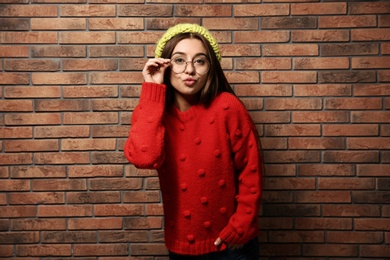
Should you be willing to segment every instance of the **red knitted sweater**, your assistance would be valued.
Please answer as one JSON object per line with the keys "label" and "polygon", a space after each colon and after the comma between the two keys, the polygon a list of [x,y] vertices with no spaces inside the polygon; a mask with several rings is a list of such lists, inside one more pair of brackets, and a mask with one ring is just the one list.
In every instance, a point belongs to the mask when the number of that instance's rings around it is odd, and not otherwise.
{"label": "red knitted sweater", "polygon": [[243,244],[258,235],[258,213],[262,188],[261,164],[257,142],[257,132],[247,111],[237,97],[226,92],[219,94],[207,108],[202,105],[195,105],[185,112],[181,112],[174,106],[166,110],[165,105],[166,86],[162,84],[143,83],[140,101],[133,113],[130,133],[124,149],[127,159],[138,168],[157,168],[164,204],[165,226],[165,241],[167,249],[178,254],[199,255],[226,249],[226,244],[216,247],[213,242],[219,237],[228,244]]}

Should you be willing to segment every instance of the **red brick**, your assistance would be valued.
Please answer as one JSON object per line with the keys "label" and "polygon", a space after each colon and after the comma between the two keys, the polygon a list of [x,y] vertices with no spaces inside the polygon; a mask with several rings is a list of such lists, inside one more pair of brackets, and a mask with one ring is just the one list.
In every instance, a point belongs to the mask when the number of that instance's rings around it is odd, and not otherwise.
{"label": "red brick", "polygon": [[317,80],[317,74],[316,72],[304,71],[305,72],[301,71],[300,72],[296,71],[285,71],[281,72],[273,71],[268,72],[266,71],[261,73],[263,83],[315,83]]}
{"label": "red brick", "polygon": [[8,154],[3,153],[1,154],[0,155],[0,165],[22,165],[31,164],[32,162],[32,154],[30,153],[6,153]]}
{"label": "red brick", "polygon": [[388,230],[390,229],[389,225],[389,221],[388,219],[372,218],[357,218],[359,219],[355,219],[355,229],[358,230],[374,230],[372,231],[381,230]]}
{"label": "red brick", "polygon": [[346,14],[347,12],[347,4],[345,3],[340,2],[341,3],[301,3],[291,4],[291,14],[294,15],[314,15],[333,14]]}
{"label": "red brick", "polygon": [[370,124],[364,124],[354,125],[334,124],[331,124],[327,125],[323,125],[323,135],[326,136],[377,136],[379,132],[379,130],[378,125]]}
{"label": "red brick", "polygon": [[353,15],[355,16],[323,16],[318,18],[318,22],[319,28],[351,28],[372,27],[377,27],[376,16],[371,15],[363,16]]}
{"label": "red brick", "polygon": [[134,244],[130,245],[130,250],[134,256],[141,255],[166,255],[168,252],[164,244]]}
{"label": "red brick", "polygon": [[[184,5],[176,4],[175,7],[174,12],[175,16],[185,16],[194,17],[198,16],[205,17],[232,16],[232,8],[228,5]],[[236,17],[240,16],[240,15],[236,9],[235,11],[235,15]]]}
{"label": "red brick", "polygon": [[12,73],[8,72],[4,73],[5,72],[0,72],[0,85],[6,85],[4,84],[10,85],[10,84],[14,85],[23,84],[29,84],[30,81],[29,76],[27,73]]}
{"label": "red brick", "polygon": [[360,248],[360,255],[364,257],[366,256],[373,257],[386,257],[390,255],[390,248],[387,246],[389,245],[361,245]]}
{"label": "red brick", "polygon": [[66,30],[86,30],[86,22],[87,22],[85,18],[34,18],[32,19],[31,20],[31,29],[34,30],[59,30],[57,31]]}
{"label": "red brick", "polygon": [[269,98],[265,100],[265,106],[267,110],[317,110],[321,109],[322,105],[322,103],[320,99],[316,98],[298,98],[294,99],[290,98]]}
{"label": "red brick", "polygon": [[306,256],[335,256],[346,257],[344,256],[357,257],[358,255],[358,246],[356,245],[331,244],[329,244],[321,245],[315,244],[317,245],[304,245],[303,248],[303,254]]}
{"label": "red brick", "polygon": [[352,113],[351,111],[351,116],[352,122],[357,123],[365,123],[382,122],[380,123],[390,122],[390,117],[389,117],[387,112],[379,111],[353,111]]}
{"label": "red brick", "polygon": [[354,86],[354,95],[357,96],[386,96],[390,95],[390,85],[388,84],[358,84]]}
{"label": "red brick", "polygon": [[8,125],[57,125],[61,123],[61,121],[60,114],[56,113],[36,113],[30,114],[24,113],[20,113],[18,114],[9,114],[5,115],[5,123]]}
{"label": "red brick", "polygon": [[268,17],[262,18],[261,23],[261,28],[264,29],[309,29],[316,28],[317,26],[317,22],[315,17],[307,17],[296,16],[292,17]]}
{"label": "red brick", "polygon": [[351,196],[349,191],[297,191],[294,195],[294,202],[297,203],[350,203],[351,201]]}
{"label": "red brick", "polygon": [[0,18],[0,30],[5,31],[25,31],[29,30],[29,20],[25,18]]}
{"label": "red brick", "polygon": [[160,229],[162,226],[162,218],[160,217],[134,217],[130,218],[125,218],[123,223],[124,229]]}
{"label": "red brick", "polygon": [[260,77],[258,72],[236,71],[238,72],[227,72],[225,73],[226,77],[230,83],[259,83],[260,81]]}
{"label": "red brick", "polygon": [[144,48],[141,46],[135,45],[131,45],[129,46],[90,46],[89,49],[89,53],[90,57],[114,57],[112,56],[121,57],[143,57],[144,55]]}
{"label": "red brick", "polygon": [[269,235],[269,242],[284,243],[294,243],[298,242],[303,243],[319,243],[324,242],[325,238],[324,239],[325,236],[323,231],[270,231],[268,237]]}
{"label": "red brick", "polygon": [[144,5],[130,4],[126,4],[124,5],[119,5],[118,8],[118,16],[134,17],[150,16],[148,17],[157,16],[157,17],[164,16],[169,16],[173,15],[173,6],[171,5],[157,4],[159,5],[153,4]]}
{"label": "red brick", "polygon": [[[149,232],[145,231],[100,231],[99,234],[99,240],[100,242],[104,242],[127,243],[127,242],[132,243],[148,242],[148,241],[152,242],[149,239]],[[116,259],[118,258],[113,258]]]}
{"label": "red brick", "polygon": [[98,86],[64,86],[62,87],[62,91],[64,98],[75,98],[79,97],[86,98],[92,98],[113,97],[118,97],[118,91],[117,87],[111,86],[104,86],[100,85]]}
{"label": "red brick", "polygon": [[382,109],[382,99],[378,98],[326,98],[324,104],[324,108],[330,110],[334,109],[345,110],[343,109],[352,110],[378,110]]}
{"label": "red brick", "polygon": [[94,100],[92,103],[92,109],[95,111],[117,111],[132,110],[136,107],[139,102],[140,101],[135,99],[119,100],[111,100],[101,99],[99,100]]}
{"label": "red brick", "polygon": [[62,178],[66,177],[66,170],[65,166],[12,166],[14,167],[10,167],[10,174],[12,178],[23,178],[27,179],[34,178]]}
{"label": "red brick", "polygon": [[390,9],[390,4],[386,2],[358,2],[356,3],[349,3],[348,8],[348,13],[351,14],[373,14],[388,13],[389,7]]}
{"label": "red brick", "polygon": [[204,18],[203,21],[204,26],[211,30],[231,29],[236,30],[257,30],[258,28],[258,20],[254,18]]}
{"label": "red brick", "polygon": [[356,56],[363,55],[375,55],[379,53],[379,44],[375,43],[343,43],[341,44],[333,43],[331,44],[322,44],[320,47],[320,52],[322,56],[348,56],[352,55]]}
{"label": "red brick", "polygon": [[148,192],[142,191],[133,191],[129,192],[124,192],[123,195],[123,202],[128,203],[156,203],[161,201],[160,194],[158,191],[146,191]]}
{"label": "red brick", "polygon": [[346,190],[344,189],[351,190],[361,190],[368,189],[370,190],[375,189],[375,183],[374,179],[370,178],[361,178],[357,179],[351,178],[320,178],[322,179],[318,179],[318,188],[320,189],[333,190]]}
{"label": "red brick", "polygon": [[352,85],[348,84],[316,84],[314,85],[310,84],[300,85],[296,84],[298,85],[294,85],[294,92],[295,96],[351,96],[352,94]]}
{"label": "red brick", "polygon": [[275,124],[271,125],[266,125],[265,128],[265,132],[266,136],[319,136],[320,134],[320,126],[318,125],[311,125],[313,124],[307,125],[302,124],[298,125],[290,125],[284,124],[282,125],[278,124]]}
{"label": "red brick", "polygon": [[106,244],[99,244],[94,245],[88,244],[78,244],[74,245],[74,255],[77,256],[113,256],[128,255],[129,253],[127,244],[112,244],[114,245]]}
{"label": "red brick", "polygon": [[356,71],[322,71],[318,72],[318,81],[321,83],[351,83],[372,82],[376,82],[376,72],[374,71],[354,70]]}
{"label": "red brick", "polygon": [[146,207],[146,215],[151,216],[163,216],[163,205],[160,203],[156,204],[147,204]]}
{"label": "red brick", "polygon": [[355,175],[354,167],[352,165],[338,164],[303,164],[298,166],[298,175],[301,176],[351,176]]}
{"label": "red brick", "polygon": [[357,149],[361,150],[372,149],[388,149],[390,146],[390,138],[383,138],[385,137],[377,138],[351,138],[351,137],[347,139],[347,146],[350,150]]}
{"label": "red brick", "polygon": [[51,245],[46,245],[43,244],[39,245],[17,245],[16,248],[16,254],[20,256],[71,256],[72,252],[71,245],[63,245],[59,244]]}
{"label": "red brick", "polygon": [[378,68],[376,69],[383,68],[388,68],[388,67],[390,63],[390,57],[363,57],[359,58],[352,58],[352,68],[355,69],[367,69]]}
{"label": "red brick", "polygon": [[385,29],[379,28],[381,29],[370,28],[372,29],[356,29],[351,31],[351,40],[354,41],[383,41],[390,40],[390,29]]}
{"label": "red brick", "polygon": [[328,217],[365,217],[363,216],[370,217],[379,217],[380,215],[380,209],[378,205],[334,205],[326,204],[328,205],[323,205],[323,216]]}
{"label": "red brick", "polygon": [[92,190],[134,190],[141,189],[143,185],[142,184],[142,180],[138,178],[125,178],[127,179],[119,178],[112,178],[108,180],[104,179],[93,179],[89,180],[89,189]]}
{"label": "red brick", "polygon": [[85,73],[38,73],[32,75],[32,83],[38,85],[46,85],[46,84],[50,85],[63,84],[67,85],[78,84],[86,84],[87,82],[87,74]]}
{"label": "red brick", "polygon": [[61,231],[51,231],[45,232],[47,231],[43,232],[42,233],[42,242],[45,243],[92,243],[97,242],[96,232],[94,231],[65,231],[67,232]]}
{"label": "red brick", "polygon": [[294,69],[305,70],[310,70],[317,69],[315,70],[330,69],[348,69],[349,67],[349,59],[347,58],[294,58],[293,61],[293,65]]}
{"label": "red brick", "polygon": [[305,189],[314,190],[315,188],[315,180],[312,178],[289,179],[283,178],[268,178],[265,180],[265,184],[264,189],[269,190],[281,190],[279,189],[288,190],[296,190]]}
{"label": "red brick", "polygon": [[58,34],[55,32],[4,32],[0,34],[0,43],[3,44],[54,44],[58,43]]}
{"label": "red brick", "polygon": [[84,46],[32,46],[31,49],[31,54],[33,58],[44,57],[51,57],[55,58],[66,57],[86,57],[86,47]]}
{"label": "red brick", "polygon": [[74,137],[72,138],[83,137],[89,137],[90,133],[90,127],[88,126],[55,126],[49,127],[43,126],[39,126],[34,128],[34,136],[37,138],[64,138],[68,137],[69,138]]}
{"label": "red brick", "polygon": [[38,215],[36,215],[37,207],[35,206],[29,206],[23,205],[25,206],[0,206],[0,217],[5,218],[34,218]]}
{"label": "red brick", "polygon": [[116,140],[114,139],[101,139],[96,138],[92,139],[66,139],[61,141],[61,145],[62,151],[79,151],[98,150],[115,150],[116,146]]}
{"label": "red brick", "polygon": [[64,116],[63,123],[66,124],[109,124],[118,123],[118,113],[110,112],[96,112],[94,113],[90,112],[74,113],[68,112],[70,113],[64,113]]}
{"label": "red brick", "polygon": [[5,95],[3,95],[7,98],[58,98],[61,96],[60,91],[60,87],[56,86],[44,86],[46,87],[36,86],[32,87],[26,86],[14,86],[10,87],[5,87],[4,90]]}
{"label": "red brick", "polygon": [[28,57],[29,55],[29,47],[27,46],[0,46],[0,57],[4,57],[8,58],[13,57],[11,58],[18,57]]}
{"label": "red brick", "polygon": [[117,204],[115,205],[95,205],[94,208],[94,212],[95,216],[139,216],[144,215],[144,209],[143,205],[132,204],[128,204],[124,205]]}
{"label": "red brick", "polygon": [[86,164],[90,162],[89,154],[85,152],[62,152],[58,153],[35,153],[34,156],[35,163],[40,165],[41,164]]}
{"label": "red brick", "polygon": [[91,4],[87,5],[61,5],[59,10],[60,10],[61,17],[74,16],[88,17],[101,16],[115,16],[116,10],[115,5],[111,5],[107,4],[103,6],[104,5],[98,5]]}
{"label": "red brick", "polygon": [[7,152],[18,152],[49,151],[59,151],[59,145],[57,140],[13,140],[11,141],[4,141],[4,151]]}
{"label": "red brick", "polygon": [[314,44],[266,44],[262,46],[263,55],[266,56],[317,56],[319,52],[318,51],[318,45]]}
{"label": "red brick", "polygon": [[39,206],[38,207],[38,217],[83,217],[92,216],[92,206],[88,205],[63,205],[57,206],[41,205]]}
{"label": "red brick", "polygon": [[388,15],[380,15],[379,18],[379,27],[390,27],[390,15],[386,14]]}
{"label": "red brick", "polygon": [[39,218],[33,218],[31,219],[13,219],[11,222],[11,229],[14,230],[65,230],[66,228],[66,219],[62,218],[63,219],[49,218],[47,219],[43,218],[37,219]]}
{"label": "red brick", "polygon": [[78,218],[76,219],[70,219],[68,224],[70,230],[94,230],[117,229],[121,229],[122,227],[122,219],[118,218],[100,218],[90,219],[82,218]]}
{"label": "red brick", "polygon": [[23,59],[13,60],[9,59],[4,61],[4,69],[8,71],[59,71],[60,69],[60,61],[36,59],[38,60],[30,59],[26,59],[28,60]]}
{"label": "red brick", "polygon": [[276,31],[266,31],[262,30],[264,31],[242,31],[234,32],[234,38],[236,43],[275,43],[282,42],[286,43],[290,40],[290,36],[288,31],[282,31],[284,30]]}
{"label": "red brick", "polygon": [[32,17],[36,16],[41,17],[57,17],[58,15],[57,6],[53,5],[43,5],[35,4],[33,5],[4,5],[0,11],[0,16],[11,17]]}
{"label": "red brick", "polygon": [[379,76],[379,82],[390,82],[390,74],[389,72],[385,70],[382,70],[378,72]]}
{"label": "red brick", "polygon": [[122,166],[110,165],[98,165],[94,166],[69,166],[68,169],[68,176],[71,177],[75,178],[96,177],[118,177],[123,176],[123,168]]}
{"label": "red brick", "polygon": [[304,112],[298,112],[298,111],[293,113],[292,118],[293,122],[298,123],[321,123],[328,122],[326,123],[334,122],[332,123],[339,122],[348,122],[349,120],[349,114],[348,112],[338,111],[331,111],[311,112],[312,111]]}
{"label": "red brick", "polygon": [[236,69],[245,70],[266,70],[285,69],[291,69],[291,59],[289,58],[250,58],[242,59],[238,58],[240,59],[236,59]]}
{"label": "red brick", "polygon": [[256,17],[261,16],[272,16],[289,15],[289,5],[287,4],[265,4],[259,5],[247,4],[244,4],[240,5],[234,5],[233,7],[234,15],[237,16],[251,17],[252,16]]}
{"label": "red brick", "polygon": [[90,18],[88,24],[88,28],[91,30],[139,30],[144,29],[143,19],[139,18]]}
{"label": "red brick", "polygon": [[83,70],[92,71],[102,71],[109,70],[113,71],[117,70],[118,66],[117,61],[112,59],[95,59],[81,60],[67,59],[69,60],[64,60],[62,64],[62,67],[64,71],[85,71]]}
{"label": "red brick", "polygon": [[201,22],[200,18],[192,18],[189,16],[182,18],[164,18],[160,17],[156,18],[147,18],[146,21],[146,29],[149,30],[165,30],[179,23],[181,23],[200,24]]}
{"label": "red brick", "polygon": [[264,191],[262,195],[263,204],[264,203],[292,203],[293,201],[293,197],[292,192],[278,191]]}
{"label": "red brick", "polygon": [[0,111],[15,112],[31,112],[33,111],[32,106],[32,101],[30,100],[0,100]]}
{"label": "red brick", "polygon": [[112,138],[124,137],[124,138],[128,137],[129,131],[129,127],[127,126],[92,126],[92,137],[114,137]]}
{"label": "red brick", "polygon": [[298,30],[292,32],[292,41],[295,42],[345,42],[349,41],[349,32],[347,31],[333,30],[322,30],[318,31],[314,30]]}
{"label": "red brick", "polygon": [[67,203],[74,204],[96,203],[118,203],[122,200],[120,198],[120,194],[121,193],[113,191],[115,192],[67,192],[66,195],[66,199]]}
{"label": "red brick", "polygon": [[289,149],[308,149],[306,150],[314,149],[318,150],[319,149],[330,149],[334,150],[339,149],[344,149],[345,147],[344,140],[340,138],[323,138],[325,137],[317,138],[292,138],[294,137],[288,139],[288,145]]}
{"label": "red brick", "polygon": [[390,43],[382,43],[382,54],[390,54]]}
{"label": "red brick", "polygon": [[30,182],[26,180],[2,180],[0,184],[0,190],[5,191],[26,191],[30,190]]}
{"label": "red brick", "polygon": [[291,85],[283,84],[262,84],[257,85],[253,84],[254,85],[239,84],[241,85],[236,85],[235,92],[238,96],[254,96],[258,97],[271,96],[292,96],[292,87]]}
{"label": "red brick", "polygon": [[141,83],[143,79],[141,73],[137,72],[125,72],[127,73],[121,72],[91,72],[90,75],[90,79],[89,81],[93,84],[124,84]]}
{"label": "red brick", "polygon": [[297,218],[295,223],[296,229],[318,230],[351,230],[352,228],[352,219],[348,218],[326,218],[323,217],[319,218]]}
{"label": "red brick", "polygon": [[117,42],[121,44],[155,44],[161,37],[163,33],[163,32],[159,33],[155,32],[144,32],[130,31],[128,32],[117,32]]}
{"label": "red brick", "polygon": [[60,43],[63,44],[111,44],[115,43],[115,33],[113,32],[60,32]]}
{"label": "red brick", "polygon": [[360,176],[388,176],[388,173],[390,169],[390,165],[382,164],[375,165],[367,164],[360,164],[358,165],[357,166],[357,175]]}
{"label": "red brick", "polygon": [[372,151],[335,151],[333,152],[329,151],[325,151],[323,154],[323,161],[326,162],[348,163],[378,163],[379,161],[379,156],[378,152]]}
{"label": "red brick", "polygon": [[65,201],[64,193],[54,192],[43,192],[39,193],[15,193],[9,194],[9,203],[12,204],[18,205],[29,204],[40,204],[38,205],[47,204],[63,204]]}

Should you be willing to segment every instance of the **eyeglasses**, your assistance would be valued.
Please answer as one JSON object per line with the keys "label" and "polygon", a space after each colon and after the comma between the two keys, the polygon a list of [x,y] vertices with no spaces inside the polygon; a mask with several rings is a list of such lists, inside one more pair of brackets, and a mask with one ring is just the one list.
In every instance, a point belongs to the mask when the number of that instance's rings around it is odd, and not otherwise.
{"label": "eyeglasses", "polygon": [[182,55],[177,55],[173,56],[170,62],[170,66],[172,71],[177,74],[183,73],[186,69],[188,63],[192,63],[193,67],[197,74],[205,74],[209,71],[210,67],[210,62],[209,62],[207,57],[203,55],[196,57],[191,61],[186,61],[185,57]]}

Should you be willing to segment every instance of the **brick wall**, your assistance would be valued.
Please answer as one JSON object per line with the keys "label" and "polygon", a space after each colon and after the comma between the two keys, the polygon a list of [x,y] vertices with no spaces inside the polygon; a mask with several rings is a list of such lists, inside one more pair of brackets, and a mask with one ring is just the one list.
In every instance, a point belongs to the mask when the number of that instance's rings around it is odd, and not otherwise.
{"label": "brick wall", "polygon": [[262,230],[260,237],[262,259],[389,259],[390,253],[390,1],[385,1],[255,0],[250,1],[194,0],[183,1],[161,0],[89,0],[1,0],[0,11],[0,233],[0,256],[4,258],[25,259],[77,259],[82,260],[166,259],[166,250],[163,243],[163,214],[156,172],[136,169],[125,160],[122,149],[130,127],[129,122],[140,93],[141,70],[147,58],[153,55],[154,45],[167,27],[179,22],[201,23],[212,31],[220,43],[224,58],[222,62],[228,78],[248,108],[258,128],[263,147],[266,166],[266,181],[263,207],[259,220]]}

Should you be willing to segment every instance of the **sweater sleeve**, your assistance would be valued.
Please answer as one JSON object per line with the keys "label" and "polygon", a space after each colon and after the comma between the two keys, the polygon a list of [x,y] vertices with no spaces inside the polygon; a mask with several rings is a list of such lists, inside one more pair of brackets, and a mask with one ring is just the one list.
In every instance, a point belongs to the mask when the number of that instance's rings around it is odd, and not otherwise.
{"label": "sweater sleeve", "polygon": [[138,168],[149,169],[155,169],[160,167],[164,159],[164,143],[165,129],[163,123],[163,119],[165,104],[166,86],[162,84],[143,82],[139,103],[133,111],[129,136],[125,144],[124,151],[126,158]]}
{"label": "sweater sleeve", "polygon": [[258,214],[261,201],[263,182],[263,172],[260,145],[256,128],[253,122],[243,104],[237,99],[237,103],[232,110],[228,119],[228,129],[232,150],[237,183],[236,201],[237,203],[236,211],[231,217],[227,226],[221,231],[220,236],[223,241],[230,244],[244,244],[257,235],[258,235]]}

